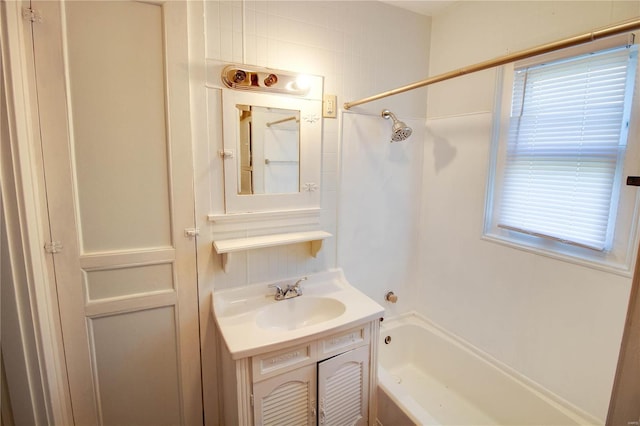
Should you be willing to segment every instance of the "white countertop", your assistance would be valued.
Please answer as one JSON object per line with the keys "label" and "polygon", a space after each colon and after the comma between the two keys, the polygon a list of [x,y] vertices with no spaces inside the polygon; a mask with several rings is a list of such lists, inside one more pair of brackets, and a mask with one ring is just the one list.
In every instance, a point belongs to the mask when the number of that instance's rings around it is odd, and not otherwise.
{"label": "white countertop", "polygon": [[[213,314],[228,349],[233,359],[239,359],[282,348],[310,338],[319,338],[384,316],[384,308],[348,283],[340,269],[335,269],[330,271],[307,275],[308,279],[302,283],[303,294],[296,298],[279,301],[274,300],[275,289],[267,286],[278,282],[293,283],[299,277],[288,280],[248,285],[238,288],[216,291],[213,297]],[[295,299],[306,297],[319,297],[336,299],[345,305],[344,312],[338,316],[319,323],[289,330],[260,327],[257,321],[258,316],[265,308],[276,309],[281,305],[283,310],[287,308],[287,303]]]}

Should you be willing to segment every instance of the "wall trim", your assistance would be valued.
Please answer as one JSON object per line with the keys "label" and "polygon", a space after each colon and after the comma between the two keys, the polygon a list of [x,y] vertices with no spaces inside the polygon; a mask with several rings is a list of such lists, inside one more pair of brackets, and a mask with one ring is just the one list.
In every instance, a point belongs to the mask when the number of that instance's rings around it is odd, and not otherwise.
{"label": "wall trim", "polygon": [[39,371],[32,373],[40,375],[43,389],[31,389],[43,394],[48,424],[73,424],[73,420],[59,317],[54,276],[50,267],[51,259],[43,250],[44,244],[48,239],[48,226],[42,185],[43,171],[39,160],[37,110],[35,99],[34,69],[32,59],[31,29],[22,17],[22,9],[26,2],[0,2],[0,45],[2,56],[2,68],[7,100],[6,111],[10,136],[8,141],[12,155],[11,161],[15,183],[14,189],[16,198],[4,207],[16,215],[23,252],[19,259],[10,259],[19,267],[25,270],[27,279],[25,284],[31,304],[31,323],[36,340],[34,359],[38,359]]}

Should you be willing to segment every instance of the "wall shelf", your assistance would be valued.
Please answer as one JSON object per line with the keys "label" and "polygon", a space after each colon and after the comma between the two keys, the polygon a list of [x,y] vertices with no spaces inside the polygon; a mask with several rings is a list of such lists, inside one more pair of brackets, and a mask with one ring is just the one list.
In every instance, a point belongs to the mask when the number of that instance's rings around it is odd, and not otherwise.
{"label": "wall shelf", "polygon": [[333,235],[324,231],[306,231],[308,232],[285,233],[232,239],[218,240],[213,241],[213,247],[217,254],[221,254],[222,266],[225,272],[228,272],[228,268],[230,256],[235,252],[244,251],[262,248],[306,242],[310,242],[310,254],[315,258],[322,247],[323,240]]}

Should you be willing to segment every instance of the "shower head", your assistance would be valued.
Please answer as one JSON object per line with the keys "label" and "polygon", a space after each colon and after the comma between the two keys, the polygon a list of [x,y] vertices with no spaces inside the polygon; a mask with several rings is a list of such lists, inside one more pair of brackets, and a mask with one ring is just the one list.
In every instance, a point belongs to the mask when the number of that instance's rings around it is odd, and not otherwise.
{"label": "shower head", "polygon": [[403,141],[410,137],[412,133],[412,129],[403,122],[398,120],[395,115],[388,110],[383,110],[381,114],[385,119],[391,118],[393,121],[391,142]]}

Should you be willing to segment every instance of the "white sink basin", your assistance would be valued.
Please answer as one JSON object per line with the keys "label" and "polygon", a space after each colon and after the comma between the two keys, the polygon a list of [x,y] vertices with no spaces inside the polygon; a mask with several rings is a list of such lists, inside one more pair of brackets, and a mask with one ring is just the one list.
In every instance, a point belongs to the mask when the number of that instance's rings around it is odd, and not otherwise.
{"label": "white sink basin", "polygon": [[[213,315],[232,359],[236,360],[287,347],[293,342],[312,337],[317,338],[367,322],[380,318],[384,312],[383,308],[364,294],[349,284],[341,270],[336,269],[308,275],[308,279],[302,283],[303,292],[301,296],[279,301],[274,300],[275,292],[271,286],[273,282],[259,283],[216,291],[213,297]],[[301,277],[293,277],[289,280],[278,283],[293,284]]]}
{"label": "white sink basin", "polygon": [[346,309],[345,305],[341,302],[333,298],[307,296],[304,295],[293,298],[280,301],[262,309],[256,316],[256,322],[259,327],[265,329],[292,330],[321,323],[335,318],[343,314]]}

